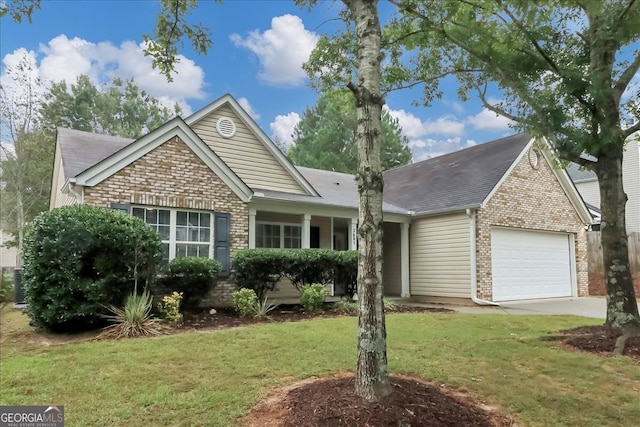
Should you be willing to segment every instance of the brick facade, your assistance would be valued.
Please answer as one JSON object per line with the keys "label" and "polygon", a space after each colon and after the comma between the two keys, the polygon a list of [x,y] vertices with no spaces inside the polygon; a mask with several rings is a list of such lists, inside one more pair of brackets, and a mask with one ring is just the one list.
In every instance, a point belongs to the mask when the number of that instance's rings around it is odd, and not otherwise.
{"label": "brick facade", "polygon": [[[232,256],[235,251],[248,248],[248,206],[178,137],[174,137],[164,143],[93,187],[85,187],[84,192],[84,203],[97,206],[109,207],[112,202],[160,207],[191,209],[231,213],[231,236],[230,251]],[[228,280],[220,280],[210,299],[204,303],[214,306],[229,304],[234,287]]]}
{"label": "brick facade", "polygon": [[570,201],[563,191],[550,166],[540,154],[537,169],[532,167],[527,156],[520,160],[511,173],[491,198],[484,209],[479,210],[477,217],[477,270],[478,298],[492,300],[491,228],[495,226],[568,233],[573,236],[576,260],[576,276],[578,288],[578,296],[587,296],[589,292],[588,285],[587,244],[585,228]]}

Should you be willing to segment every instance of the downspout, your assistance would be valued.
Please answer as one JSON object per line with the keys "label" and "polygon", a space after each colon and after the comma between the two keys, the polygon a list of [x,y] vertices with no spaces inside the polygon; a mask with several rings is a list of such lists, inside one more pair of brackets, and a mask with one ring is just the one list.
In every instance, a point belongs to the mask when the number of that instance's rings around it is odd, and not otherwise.
{"label": "downspout", "polygon": [[477,240],[476,233],[476,210],[466,209],[466,213],[470,220],[470,256],[471,288],[471,293],[470,295],[473,302],[480,305],[484,305],[499,306],[499,303],[477,298],[477,259],[476,244]]}

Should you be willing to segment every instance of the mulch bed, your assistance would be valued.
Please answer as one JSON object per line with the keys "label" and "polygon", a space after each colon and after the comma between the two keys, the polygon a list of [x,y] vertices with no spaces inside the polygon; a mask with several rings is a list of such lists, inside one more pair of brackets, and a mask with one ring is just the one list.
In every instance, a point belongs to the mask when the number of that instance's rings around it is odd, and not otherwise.
{"label": "mulch bed", "polygon": [[[605,325],[598,325],[594,326],[585,326],[559,331],[559,334],[541,338],[544,340],[561,342],[566,348],[588,353],[610,356],[614,348],[617,339],[621,334],[620,329],[611,328]],[[638,337],[630,338],[627,342],[624,355],[636,359],[640,362],[640,336]]]}
{"label": "mulch bed", "polygon": [[464,426],[499,427],[516,425],[511,418],[479,403],[467,395],[450,391],[441,386],[420,382],[407,377],[392,376],[390,380],[393,390],[391,395],[375,403],[369,403],[354,394],[355,381],[353,375],[340,375],[330,378],[307,380],[300,384],[275,392],[252,410],[239,424],[245,427],[271,426],[292,427],[349,427],[353,426],[374,427],[391,427],[406,426],[417,427]]}
{"label": "mulch bed", "polygon": [[[277,322],[294,322],[322,318],[330,318],[349,315],[331,308],[331,305],[327,304],[324,309],[311,313],[306,312],[296,305],[283,305],[270,312],[267,317],[263,318],[245,317],[239,317],[235,311],[231,308],[226,308],[216,309],[214,315],[207,311],[186,313],[180,329],[216,329],[245,326],[262,323]],[[391,311],[386,314],[401,313],[416,313],[427,312],[454,313],[454,311],[445,308],[419,307],[414,306],[398,305]]]}
{"label": "mulch bed", "polygon": [[354,378],[348,377],[317,382],[289,391],[290,413],[283,424],[288,427],[324,426],[376,426],[410,426],[414,427],[425,426],[509,426],[512,420],[482,408],[468,397],[456,396],[437,386],[422,383],[412,379],[396,377],[391,378],[393,390],[391,395],[377,403],[368,403],[354,393],[355,382]]}

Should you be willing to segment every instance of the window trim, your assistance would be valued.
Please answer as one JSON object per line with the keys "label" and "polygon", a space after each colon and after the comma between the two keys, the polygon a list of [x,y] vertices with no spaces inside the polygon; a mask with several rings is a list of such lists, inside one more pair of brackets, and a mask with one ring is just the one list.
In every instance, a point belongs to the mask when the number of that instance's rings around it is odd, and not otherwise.
{"label": "window trim", "polygon": [[176,246],[178,243],[185,244],[204,244],[204,242],[196,242],[177,240],[177,211],[185,212],[204,213],[209,214],[209,227],[210,231],[209,240],[207,243],[209,245],[208,254],[208,259],[214,259],[214,253],[213,249],[214,245],[213,239],[214,231],[214,221],[215,211],[192,209],[154,206],[148,205],[131,205],[131,215],[133,215],[133,210],[136,208],[147,210],[162,210],[169,211],[170,216],[169,227],[169,240],[161,240],[163,244],[168,243],[169,245],[169,261],[170,261],[176,258]]}
{"label": "window trim", "polygon": [[[266,248],[262,246],[258,246],[258,240],[257,242],[258,232],[258,226],[263,225],[278,226],[280,230],[280,248],[272,248],[275,249],[301,249],[303,245],[302,232],[302,224],[298,223],[286,222],[260,221],[256,221],[256,231],[255,229],[256,237],[256,248]],[[285,248],[284,243],[284,226],[289,226],[296,227],[300,229],[300,247],[296,248]]]}

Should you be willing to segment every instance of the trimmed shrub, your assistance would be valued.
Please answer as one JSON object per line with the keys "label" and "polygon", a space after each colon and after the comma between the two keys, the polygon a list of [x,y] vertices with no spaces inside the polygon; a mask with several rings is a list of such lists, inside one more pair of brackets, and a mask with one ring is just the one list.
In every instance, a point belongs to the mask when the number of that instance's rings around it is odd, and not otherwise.
{"label": "trimmed shrub", "polygon": [[341,290],[340,294],[343,294],[350,299],[352,300],[357,291],[358,258],[358,254],[357,251],[334,251],[334,277],[336,289]]}
{"label": "trimmed shrub", "polygon": [[252,249],[237,251],[233,257],[232,266],[234,273],[233,280],[238,288],[254,289],[258,299],[263,300],[267,292],[276,290],[277,283],[283,276],[283,272],[285,268],[285,254],[289,250],[269,249]]}
{"label": "trimmed shrub", "polygon": [[183,294],[182,307],[187,310],[197,308],[203,298],[216,286],[218,275],[222,265],[216,260],[199,257],[183,257],[174,259],[169,262],[166,276],[159,278],[154,289],[154,294],[157,296],[165,295],[174,291]]}
{"label": "trimmed shrub", "polygon": [[301,304],[305,311],[311,312],[321,309],[328,295],[328,292],[324,285],[316,283],[311,285],[305,285],[303,288],[300,299]]}
{"label": "trimmed shrub", "polygon": [[322,249],[251,249],[237,252],[233,258],[234,280],[238,287],[254,289],[261,301],[267,292],[276,290],[277,282],[284,277],[288,278],[300,292],[305,285],[316,283],[331,283],[334,279],[338,289],[342,289],[350,298],[356,293],[358,254],[354,251],[337,251]]}
{"label": "trimmed shrub", "polygon": [[152,282],[155,276],[155,270],[161,259],[161,242],[158,234],[139,219],[115,210],[82,205],[76,205],[58,208],[41,214],[35,218],[25,236],[22,277],[27,305],[25,310],[35,325],[53,330],[68,331],[103,325],[107,306],[122,306],[127,295],[131,294],[136,288],[141,290]]}
{"label": "trimmed shrub", "polygon": [[316,283],[329,283],[333,280],[336,251],[328,249],[299,249],[283,251],[284,265],[283,275],[288,278],[298,291],[302,291],[304,286]]}
{"label": "trimmed shrub", "polygon": [[180,311],[181,302],[183,298],[183,294],[174,291],[169,295],[163,296],[162,300],[158,304],[158,310],[162,319],[166,322],[172,324],[178,324],[182,322],[183,316]]}
{"label": "trimmed shrub", "polygon": [[248,316],[254,314],[255,306],[258,300],[256,293],[253,289],[241,288],[240,290],[236,291],[232,294],[233,302],[235,311],[241,316]]}

